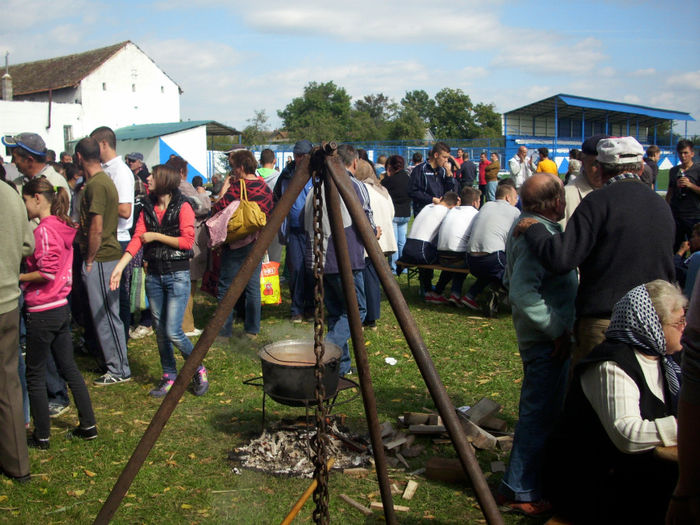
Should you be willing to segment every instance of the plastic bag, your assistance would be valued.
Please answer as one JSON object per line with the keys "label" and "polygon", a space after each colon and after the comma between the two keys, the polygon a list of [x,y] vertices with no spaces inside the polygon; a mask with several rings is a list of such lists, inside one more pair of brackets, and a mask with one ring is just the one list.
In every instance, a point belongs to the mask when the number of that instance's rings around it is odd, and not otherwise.
{"label": "plastic bag", "polygon": [[279,262],[266,262],[262,264],[260,280],[261,296],[261,304],[266,305],[275,305],[282,304],[279,277]]}

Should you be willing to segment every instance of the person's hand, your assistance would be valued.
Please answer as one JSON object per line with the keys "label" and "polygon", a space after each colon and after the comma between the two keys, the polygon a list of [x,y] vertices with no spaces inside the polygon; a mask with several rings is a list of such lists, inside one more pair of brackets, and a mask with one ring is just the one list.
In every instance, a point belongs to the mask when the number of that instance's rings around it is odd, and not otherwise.
{"label": "person's hand", "polygon": [[91,272],[93,265],[92,261],[91,263],[84,263],[84,267],[87,274],[88,274]]}
{"label": "person's hand", "polygon": [[376,226],[376,239],[378,240],[380,239],[382,234],[382,230],[381,226]]}
{"label": "person's hand", "polygon": [[513,237],[516,238],[525,233],[525,231],[538,222],[535,218],[527,217],[522,219],[521,219],[515,227],[513,231]]}
{"label": "person's hand", "polygon": [[690,246],[689,241],[685,240],[687,241],[683,241],[678,250],[676,253],[680,256],[684,255],[690,248]]}
{"label": "person's hand", "polygon": [[114,269],[110,277],[110,290],[114,291],[115,290],[119,289],[122,273],[122,269],[118,266],[114,268]]}
{"label": "person's hand", "polygon": [[571,333],[566,329],[562,334],[553,341],[554,345],[554,349],[552,353],[551,352],[551,357],[555,359],[566,360],[571,354],[572,346]]}
{"label": "person's hand", "polygon": [[159,234],[156,232],[144,232],[141,236],[140,238],[143,243],[146,244],[157,240]]}
{"label": "person's hand", "polygon": [[203,186],[198,186],[196,190],[199,193],[206,193],[206,191]]}
{"label": "person's hand", "polygon": [[441,200],[440,198],[434,197],[432,199],[432,203],[435,204],[439,204]]}
{"label": "person's hand", "polygon": [[692,186],[692,183],[691,183],[689,178],[685,176],[682,176],[678,178],[677,182],[677,186],[682,188],[683,187],[688,187]]}

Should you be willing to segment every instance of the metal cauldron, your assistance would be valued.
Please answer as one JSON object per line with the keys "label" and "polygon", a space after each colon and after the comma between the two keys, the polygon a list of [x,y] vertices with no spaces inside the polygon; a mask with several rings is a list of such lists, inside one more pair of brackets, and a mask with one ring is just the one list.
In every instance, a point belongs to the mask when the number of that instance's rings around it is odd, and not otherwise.
{"label": "metal cauldron", "polygon": [[[263,386],[264,392],[277,402],[290,406],[301,406],[314,404],[316,381],[314,371],[315,364],[314,343],[310,340],[283,340],[265,346],[258,351],[262,366]],[[340,359],[342,351],[335,343],[325,342],[325,350],[323,358],[324,370],[322,379],[327,399],[335,395],[338,387]]]}

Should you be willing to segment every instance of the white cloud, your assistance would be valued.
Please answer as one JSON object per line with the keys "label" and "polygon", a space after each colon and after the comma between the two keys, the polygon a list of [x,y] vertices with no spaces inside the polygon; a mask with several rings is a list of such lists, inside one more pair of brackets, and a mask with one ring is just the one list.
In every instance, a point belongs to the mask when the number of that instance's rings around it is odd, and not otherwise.
{"label": "white cloud", "polygon": [[651,76],[655,74],[657,72],[655,68],[647,68],[645,69],[639,69],[633,72],[632,73],[633,76]]}
{"label": "white cloud", "polygon": [[628,94],[624,95],[622,100],[627,103],[632,104],[636,104],[638,105],[642,103],[642,101],[640,97],[636,95],[632,94]]}
{"label": "white cloud", "polygon": [[700,90],[700,70],[676,74],[669,77],[666,81],[667,85],[683,89],[694,90]]}
{"label": "white cloud", "polygon": [[519,31],[509,38],[493,62],[495,66],[519,68],[533,72],[580,74],[591,72],[605,56],[602,50],[603,46],[600,40],[593,38],[588,38],[572,44],[562,37],[551,34],[538,34],[536,38],[531,36],[530,32]]}

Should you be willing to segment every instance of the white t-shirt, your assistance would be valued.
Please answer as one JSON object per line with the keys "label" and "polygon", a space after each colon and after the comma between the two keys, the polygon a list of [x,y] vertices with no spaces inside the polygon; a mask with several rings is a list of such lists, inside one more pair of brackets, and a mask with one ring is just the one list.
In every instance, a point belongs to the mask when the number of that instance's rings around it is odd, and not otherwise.
{"label": "white t-shirt", "polygon": [[472,206],[461,206],[450,209],[443,220],[439,230],[437,249],[441,251],[466,252],[467,244],[467,232],[472,220],[477,215],[478,210]]}
{"label": "white t-shirt", "polygon": [[440,226],[449,209],[441,204],[429,204],[423,208],[415,219],[407,238],[428,242],[433,242],[437,236]]}
{"label": "white t-shirt", "polygon": [[127,203],[131,204],[131,212],[128,219],[119,217],[118,221],[117,236],[118,241],[129,241],[131,238],[129,231],[133,225],[134,202],[134,174],[119,155],[102,165],[102,168],[115,184],[118,194],[118,200],[119,204],[123,204]]}
{"label": "white t-shirt", "polygon": [[520,211],[505,200],[498,199],[484,204],[477,215],[472,221],[468,235],[467,252],[476,252],[493,253],[497,251],[505,251],[505,246],[508,234],[514,222],[520,215]]}

